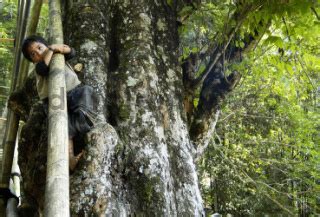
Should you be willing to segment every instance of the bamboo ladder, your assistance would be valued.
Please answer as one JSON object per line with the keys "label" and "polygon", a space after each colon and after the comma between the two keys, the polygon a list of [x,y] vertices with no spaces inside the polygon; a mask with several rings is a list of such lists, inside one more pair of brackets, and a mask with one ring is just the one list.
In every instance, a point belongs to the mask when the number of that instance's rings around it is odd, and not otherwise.
{"label": "bamboo ladder", "polygon": [[[54,54],[50,64],[49,83],[48,82],[49,92],[49,116],[48,145],[47,168],[45,195],[45,216],[52,217],[60,216],[63,217],[70,217],[69,204],[69,176],[68,153],[68,123],[66,101],[66,92],[64,70],[65,61],[63,54]],[[4,150],[2,164],[2,169],[0,175],[0,189],[9,189],[10,175],[15,145],[15,141],[17,134],[19,122],[19,117],[11,111],[8,111],[6,131],[3,143]],[[23,71],[19,71],[21,60],[21,44],[25,35],[26,21],[28,17],[29,9],[31,0],[19,0],[19,17],[23,16],[24,19],[18,17],[18,22],[17,29],[19,33],[16,38],[17,45],[15,51],[15,65],[12,79],[13,83],[11,88],[11,92],[21,87],[27,76],[28,66],[22,64]],[[63,36],[61,14],[61,5],[59,0],[49,0],[49,20],[50,38],[52,43],[63,44]],[[42,4],[42,0],[34,0],[34,6],[32,10],[34,16],[31,16],[30,23],[27,35],[35,33],[41,7],[35,7]],[[0,198],[0,216],[5,216],[5,212],[6,198]]]}

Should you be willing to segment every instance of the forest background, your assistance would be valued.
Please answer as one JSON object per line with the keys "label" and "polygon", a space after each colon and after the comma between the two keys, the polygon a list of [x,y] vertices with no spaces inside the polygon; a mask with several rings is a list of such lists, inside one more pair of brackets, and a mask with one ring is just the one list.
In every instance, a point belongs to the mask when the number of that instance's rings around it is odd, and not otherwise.
{"label": "forest background", "polygon": [[[238,216],[268,214],[310,216],[320,214],[320,120],[319,116],[320,102],[320,48],[319,44],[320,34],[319,8],[311,7],[303,1],[291,1],[290,7],[274,8],[270,5],[270,11],[277,10],[277,14],[266,13],[252,14],[243,23],[241,32],[231,41],[239,50],[245,46],[243,39],[245,34],[254,31],[253,24],[259,27],[260,15],[267,19],[272,16],[272,22],[254,49],[249,52],[241,52],[241,63],[229,63],[224,66],[226,72],[236,70],[242,73],[241,81],[225,100],[221,107],[220,117],[208,148],[203,157],[197,163],[202,195],[208,213],[232,214]],[[197,11],[192,5],[180,9],[180,56],[181,61],[190,55],[206,49],[208,42],[214,38],[217,31],[226,28],[225,23],[233,9],[230,1],[205,1],[201,4],[197,4]],[[12,70],[17,7],[17,0],[0,0],[0,112],[4,117]],[[38,29],[39,34],[45,35],[48,21],[47,16],[48,11],[46,3],[42,10],[42,14]],[[205,63],[197,69],[199,74],[205,70]],[[197,98],[193,103],[197,105]]]}

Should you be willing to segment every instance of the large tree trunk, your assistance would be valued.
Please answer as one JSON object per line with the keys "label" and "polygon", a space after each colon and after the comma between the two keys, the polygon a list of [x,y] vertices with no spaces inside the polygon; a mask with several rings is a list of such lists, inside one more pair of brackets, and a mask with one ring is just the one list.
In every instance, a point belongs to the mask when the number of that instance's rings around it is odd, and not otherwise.
{"label": "large tree trunk", "polygon": [[[106,120],[109,124],[100,123],[88,136],[84,156],[70,179],[71,216],[103,216],[107,214],[122,215],[135,214],[139,215],[184,216],[199,216],[204,213],[198,183],[196,168],[193,157],[194,148],[190,139],[187,119],[183,105],[184,91],[182,80],[182,72],[178,59],[178,37],[175,12],[165,1],[155,1],[139,0],[137,1],[107,1],[103,3],[87,3],[75,3],[66,5],[64,26],[66,42],[77,49],[78,55],[77,62],[84,63],[83,80],[93,86],[99,96],[98,112],[101,118]],[[20,160],[26,195],[34,199],[36,205],[42,209],[43,187],[45,170],[46,138],[45,123],[39,123],[43,118],[40,106],[35,106],[22,133],[21,153]],[[42,136],[38,136],[34,131],[36,126],[42,130]]]}

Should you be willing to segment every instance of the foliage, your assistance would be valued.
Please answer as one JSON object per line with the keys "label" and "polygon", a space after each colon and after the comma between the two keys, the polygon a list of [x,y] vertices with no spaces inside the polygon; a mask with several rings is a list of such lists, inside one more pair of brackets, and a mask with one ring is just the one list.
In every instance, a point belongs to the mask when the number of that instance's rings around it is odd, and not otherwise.
{"label": "foliage", "polygon": [[16,1],[6,1],[1,4],[0,9],[0,78],[1,76],[0,83],[0,112],[2,112],[5,106],[7,94],[8,94],[10,83],[10,72],[12,71],[13,53],[13,39],[15,34],[16,16],[16,9],[17,11]]}
{"label": "foliage", "polygon": [[[212,143],[199,164],[203,194],[207,205],[211,210],[225,214],[229,213],[238,216],[252,215],[257,216],[264,214],[275,215],[295,215],[306,216],[320,214],[319,182],[320,172],[319,163],[320,149],[318,145],[320,141],[319,131],[320,127],[319,110],[320,63],[319,58],[319,21],[311,9],[312,1],[266,1],[256,13],[248,13],[234,39],[235,45],[241,48],[245,42],[245,35],[252,34],[256,31],[263,32],[258,45],[253,48],[253,52],[242,52],[242,61],[225,63],[226,72],[236,70],[241,72],[243,76],[241,84],[227,100],[223,108],[216,134],[212,137]],[[212,40],[212,36],[216,35],[218,42],[226,39],[218,35],[225,31],[227,25],[234,25],[228,17],[236,11],[239,6],[229,2],[212,1],[201,6],[198,11],[188,18],[185,27],[181,29],[183,58],[187,57],[190,52],[197,52]],[[265,29],[258,30],[266,20],[271,24]],[[247,1],[253,4],[260,4],[260,1]]]}

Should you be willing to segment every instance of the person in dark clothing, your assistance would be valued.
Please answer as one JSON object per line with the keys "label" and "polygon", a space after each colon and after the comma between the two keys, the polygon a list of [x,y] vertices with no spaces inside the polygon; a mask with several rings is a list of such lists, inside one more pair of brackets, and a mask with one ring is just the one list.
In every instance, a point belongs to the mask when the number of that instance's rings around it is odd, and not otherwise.
{"label": "person in dark clothing", "polygon": [[[96,115],[93,111],[95,98],[93,88],[87,85],[82,85],[72,67],[66,62],[65,67],[65,74],[67,97],[68,119],[69,145],[69,167],[72,172],[74,170],[79,160],[83,154],[83,152],[75,156],[74,151],[74,145],[73,141],[75,137],[85,135],[93,126],[94,120]],[[49,45],[45,39],[39,36],[29,36],[23,41],[22,50],[24,57],[35,64],[37,91],[40,98],[43,101],[47,112],[48,102],[48,86],[49,64],[54,53],[59,53],[64,54],[66,61],[75,56],[75,50],[67,45],[63,44],[55,44]]]}

